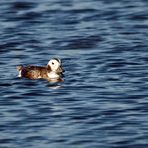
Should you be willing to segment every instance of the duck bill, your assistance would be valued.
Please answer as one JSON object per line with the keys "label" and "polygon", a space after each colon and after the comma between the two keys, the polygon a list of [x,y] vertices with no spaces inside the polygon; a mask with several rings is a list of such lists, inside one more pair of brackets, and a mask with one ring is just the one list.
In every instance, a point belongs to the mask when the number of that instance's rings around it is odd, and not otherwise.
{"label": "duck bill", "polygon": [[60,66],[57,71],[59,73],[63,73],[64,71],[62,67]]}

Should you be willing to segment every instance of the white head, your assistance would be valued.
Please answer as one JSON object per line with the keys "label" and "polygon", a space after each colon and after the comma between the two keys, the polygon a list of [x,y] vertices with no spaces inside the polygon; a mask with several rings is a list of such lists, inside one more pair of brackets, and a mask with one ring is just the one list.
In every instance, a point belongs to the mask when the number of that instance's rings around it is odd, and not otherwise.
{"label": "white head", "polygon": [[51,59],[48,63],[48,66],[51,70],[52,71],[56,73],[62,73],[63,71],[62,66],[61,68],[62,64],[61,66],[61,60],[56,58]]}

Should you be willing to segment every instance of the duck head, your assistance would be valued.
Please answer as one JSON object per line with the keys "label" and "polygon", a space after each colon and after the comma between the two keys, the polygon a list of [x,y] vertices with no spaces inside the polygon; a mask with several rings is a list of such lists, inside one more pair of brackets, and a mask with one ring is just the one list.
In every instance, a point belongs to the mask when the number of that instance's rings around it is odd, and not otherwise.
{"label": "duck head", "polygon": [[47,65],[48,69],[52,70],[51,71],[56,73],[59,74],[64,72],[63,68],[62,70],[62,65],[61,60],[57,58],[54,58],[50,60]]}

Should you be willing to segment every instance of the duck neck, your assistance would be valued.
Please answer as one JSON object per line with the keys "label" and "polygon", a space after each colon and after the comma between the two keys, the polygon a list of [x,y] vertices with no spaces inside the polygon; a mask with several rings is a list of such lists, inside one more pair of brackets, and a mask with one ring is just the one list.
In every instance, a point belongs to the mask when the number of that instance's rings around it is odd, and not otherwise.
{"label": "duck neck", "polygon": [[55,79],[60,77],[56,72],[52,71],[48,73],[48,77],[51,79]]}

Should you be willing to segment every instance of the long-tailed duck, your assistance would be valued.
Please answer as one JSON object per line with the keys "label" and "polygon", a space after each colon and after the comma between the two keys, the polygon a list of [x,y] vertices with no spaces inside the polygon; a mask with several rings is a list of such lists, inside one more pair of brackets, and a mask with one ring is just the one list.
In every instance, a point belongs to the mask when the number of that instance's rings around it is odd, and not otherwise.
{"label": "long-tailed duck", "polygon": [[60,79],[61,76],[63,72],[61,60],[57,58],[55,58],[51,59],[48,63],[47,66],[31,66],[33,65],[25,66],[17,66],[16,68],[19,73],[18,77],[23,77],[31,79],[38,79],[42,78],[47,80]]}

